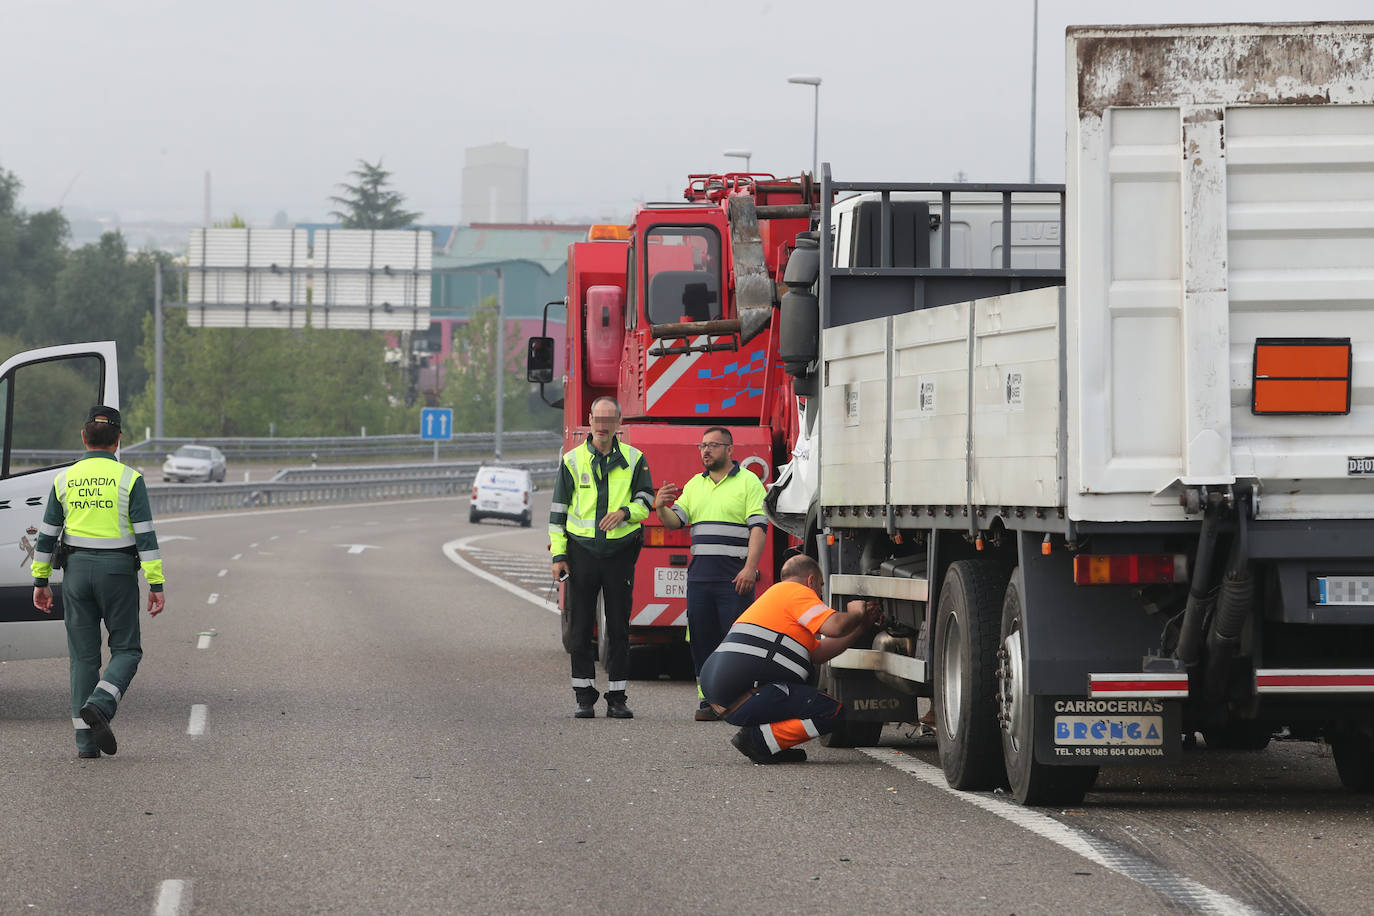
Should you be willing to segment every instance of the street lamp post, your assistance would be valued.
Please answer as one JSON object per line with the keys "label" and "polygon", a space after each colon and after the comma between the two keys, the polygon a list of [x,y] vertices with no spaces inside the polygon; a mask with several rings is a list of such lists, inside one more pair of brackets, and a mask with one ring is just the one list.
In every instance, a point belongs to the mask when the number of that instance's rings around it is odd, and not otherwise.
{"label": "street lamp post", "polygon": [[725,157],[737,158],[741,158],[745,160],[745,172],[751,172],[750,165],[752,154],[752,150],[742,149],[729,149],[722,152]]}
{"label": "street lamp post", "polygon": [[812,75],[795,75],[788,78],[789,83],[813,86],[814,92],[813,131],[813,179],[818,175],[818,124],[819,102],[819,89],[822,81],[821,77]]}

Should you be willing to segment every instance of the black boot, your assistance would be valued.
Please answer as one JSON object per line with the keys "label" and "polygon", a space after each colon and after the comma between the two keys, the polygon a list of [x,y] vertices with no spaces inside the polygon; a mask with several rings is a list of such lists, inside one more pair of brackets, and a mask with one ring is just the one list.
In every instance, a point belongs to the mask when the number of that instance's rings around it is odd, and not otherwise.
{"label": "black boot", "polygon": [[624,691],[610,691],[606,694],[607,706],[607,717],[629,719],[635,716],[626,704],[626,695]]}
{"label": "black boot", "polygon": [[599,692],[593,687],[574,688],[576,699],[576,710],[574,714],[574,718],[595,718],[595,704],[600,696]]}

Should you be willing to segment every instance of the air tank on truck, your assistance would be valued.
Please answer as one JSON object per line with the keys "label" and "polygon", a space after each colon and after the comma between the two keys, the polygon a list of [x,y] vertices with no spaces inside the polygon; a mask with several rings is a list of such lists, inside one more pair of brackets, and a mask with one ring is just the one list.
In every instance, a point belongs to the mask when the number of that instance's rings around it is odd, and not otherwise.
{"label": "air tank on truck", "polygon": [[[621,438],[646,454],[656,487],[669,480],[680,485],[702,470],[696,446],[706,428],[719,425],[732,431],[734,459],[768,485],[795,437],[796,416],[788,377],[781,371],[777,335],[782,271],[799,233],[809,229],[816,193],[810,175],[790,179],[752,172],[691,175],[681,201],[643,204],[627,227],[593,227],[587,240],[569,246],[566,298],[545,306],[545,333],[529,342],[528,376],[542,385],[553,381],[556,343],[548,331],[549,309],[565,309],[563,395],[554,405],[564,409],[564,452],[586,441],[591,403],[600,396],[615,397],[622,407]],[[632,644],[680,650],[686,634],[686,574],[691,555],[689,530],[667,530],[652,512],[644,524],[644,547],[637,564],[630,632]],[[782,542],[770,532],[757,586],[759,592],[771,584]]]}
{"label": "air tank on truck", "polygon": [[1374,788],[1374,320],[1374,216],[1374,153],[1348,138],[1374,132],[1374,23],[1075,27],[1067,30],[1068,161],[1064,186],[893,184],[822,179],[819,255],[795,254],[788,270],[787,370],[805,399],[797,448],[772,496],[774,520],[801,536],[823,562],[831,602],[867,595],[884,603],[884,626],[868,648],[852,649],[831,662],[824,678],[851,710],[841,742],[875,743],[885,721],[913,721],[918,697],[931,698],[941,763],[949,784],[966,790],[1007,786],[1021,804],[1078,803],[1105,765],[1176,764],[1186,737],[1210,747],[1262,749],[1275,733],[1329,742],[1341,781],[1354,791]]}

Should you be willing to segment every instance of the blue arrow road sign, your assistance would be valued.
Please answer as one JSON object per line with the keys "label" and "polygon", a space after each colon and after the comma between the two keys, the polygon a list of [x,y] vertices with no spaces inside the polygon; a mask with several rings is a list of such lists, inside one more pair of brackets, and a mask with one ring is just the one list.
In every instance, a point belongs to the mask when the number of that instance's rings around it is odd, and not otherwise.
{"label": "blue arrow road sign", "polygon": [[423,408],[421,412],[421,425],[420,436],[422,440],[451,440],[453,436],[452,429],[452,408]]}

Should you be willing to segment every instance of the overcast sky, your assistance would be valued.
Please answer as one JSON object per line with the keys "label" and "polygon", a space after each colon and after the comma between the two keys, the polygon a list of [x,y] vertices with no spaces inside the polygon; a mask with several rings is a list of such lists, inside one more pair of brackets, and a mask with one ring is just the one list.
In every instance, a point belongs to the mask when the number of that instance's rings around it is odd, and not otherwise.
{"label": "overcast sky", "polygon": [[[745,0],[524,2],[312,0],[6,0],[0,54],[0,166],[20,176],[24,207],[116,212],[124,219],[201,220],[205,172],[213,177],[213,219],[237,212],[251,223],[268,223],[279,210],[294,220],[327,219],[329,197],[359,159],[383,160],[395,184],[428,223],[458,222],[464,148],[501,141],[530,150],[531,219],[629,214],[636,199],[677,199],[689,173],[740,168],[723,150],[749,148],[754,170],[790,176],[811,167],[813,88],[786,82],[789,75],[820,76],[819,154],[842,180],[947,180],[961,172],[974,181],[1025,180],[1029,173],[1032,0]],[[1348,20],[1374,17],[1369,0],[1040,0],[1037,171],[1040,180],[1063,180],[1064,28],[1071,24],[1224,21]]]}

